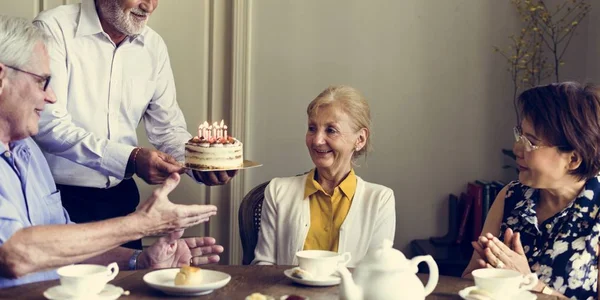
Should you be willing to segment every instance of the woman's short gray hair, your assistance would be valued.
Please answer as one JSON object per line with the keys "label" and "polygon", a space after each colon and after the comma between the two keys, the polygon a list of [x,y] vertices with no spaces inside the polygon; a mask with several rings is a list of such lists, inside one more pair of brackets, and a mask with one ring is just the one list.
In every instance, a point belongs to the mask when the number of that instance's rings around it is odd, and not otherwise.
{"label": "woman's short gray hair", "polygon": [[34,26],[31,21],[23,18],[8,16],[4,15],[0,15],[0,63],[11,66],[21,68],[27,65],[33,54],[34,47],[40,42],[45,44],[48,40],[47,35],[40,29]]}

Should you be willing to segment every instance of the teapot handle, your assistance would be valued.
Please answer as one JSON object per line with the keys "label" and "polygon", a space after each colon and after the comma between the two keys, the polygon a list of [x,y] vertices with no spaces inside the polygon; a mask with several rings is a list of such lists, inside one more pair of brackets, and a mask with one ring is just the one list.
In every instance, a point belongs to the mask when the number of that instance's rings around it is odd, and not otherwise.
{"label": "teapot handle", "polygon": [[428,266],[429,270],[429,276],[427,284],[425,286],[425,296],[426,296],[432,293],[438,282],[439,276],[438,266],[434,260],[431,255],[426,255],[422,256],[418,256],[411,259],[411,263],[414,267],[418,269],[418,264],[422,262],[426,262]]}

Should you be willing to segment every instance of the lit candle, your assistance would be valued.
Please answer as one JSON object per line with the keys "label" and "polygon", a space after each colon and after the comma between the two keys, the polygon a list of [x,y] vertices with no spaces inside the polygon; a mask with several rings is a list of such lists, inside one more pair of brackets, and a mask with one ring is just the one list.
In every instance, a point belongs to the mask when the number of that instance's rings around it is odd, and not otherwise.
{"label": "lit candle", "polygon": [[201,123],[198,127],[198,138],[201,138],[203,133],[203,128]]}
{"label": "lit candle", "polygon": [[203,127],[203,137],[206,139],[208,139],[209,133],[208,129],[209,125],[206,120],[202,125]]}
{"label": "lit candle", "polygon": [[211,137],[211,135],[213,127],[211,126],[209,126],[207,132],[207,139],[210,139]]}
{"label": "lit candle", "polygon": [[213,127],[212,136],[216,138],[217,136],[217,127],[218,125],[216,121],[213,125]]}
{"label": "lit candle", "polygon": [[225,124],[223,128],[224,130],[224,138],[227,139],[228,138],[227,131],[227,127]]}
{"label": "lit candle", "polygon": [[221,132],[220,133],[221,137],[225,137],[224,134],[223,130],[224,124],[224,122],[222,118],[220,125],[220,127],[219,127]]}

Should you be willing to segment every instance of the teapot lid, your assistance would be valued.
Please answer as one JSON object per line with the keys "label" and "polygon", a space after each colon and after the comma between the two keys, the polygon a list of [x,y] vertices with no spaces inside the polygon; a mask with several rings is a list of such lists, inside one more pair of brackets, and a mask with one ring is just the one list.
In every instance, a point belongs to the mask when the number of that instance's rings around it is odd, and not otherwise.
{"label": "teapot lid", "polygon": [[370,268],[375,268],[381,270],[398,270],[407,268],[409,266],[409,262],[401,251],[393,248],[393,242],[385,238],[382,243],[381,247],[370,250],[365,257],[361,262],[361,266],[367,266]]}

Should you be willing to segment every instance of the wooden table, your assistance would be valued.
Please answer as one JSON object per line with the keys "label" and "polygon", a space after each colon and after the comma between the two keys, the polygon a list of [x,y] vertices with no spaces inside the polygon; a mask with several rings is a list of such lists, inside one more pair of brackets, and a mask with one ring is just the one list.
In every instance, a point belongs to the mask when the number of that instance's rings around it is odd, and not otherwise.
{"label": "wooden table", "polygon": [[[136,300],[175,299],[179,300],[190,299],[199,299],[203,300],[222,299],[242,300],[254,291],[273,296],[278,300],[280,296],[287,294],[295,294],[308,297],[312,300],[329,299],[339,299],[339,287],[308,287],[295,284],[282,273],[290,266],[241,266],[209,265],[204,268],[225,272],[232,276],[231,281],[224,287],[215,291],[209,295],[192,297],[179,297],[169,296],[159,291],[152,289],[143,282],[142,278],[149,270],[131,271],[123,271],[110,283],[130,291],[130,296],[120,296],[119,300]],[[43,292],[50,287],[58,284],[58,280],[30,284],[6,289],[0,289],[0,299],[11,299],[40,300],[44,299]],[[456,294],[463,288],[473,285],[473,281],[471,280],[454,277],[441,276],[436,289],[427,299],[462,299]],[[538,294],[538,300],[553,299],[559,298]],[[418,274],[420,279],[424,281],[427,279],[427,274]],[[397,285],[401,289],[401,282]]]}

